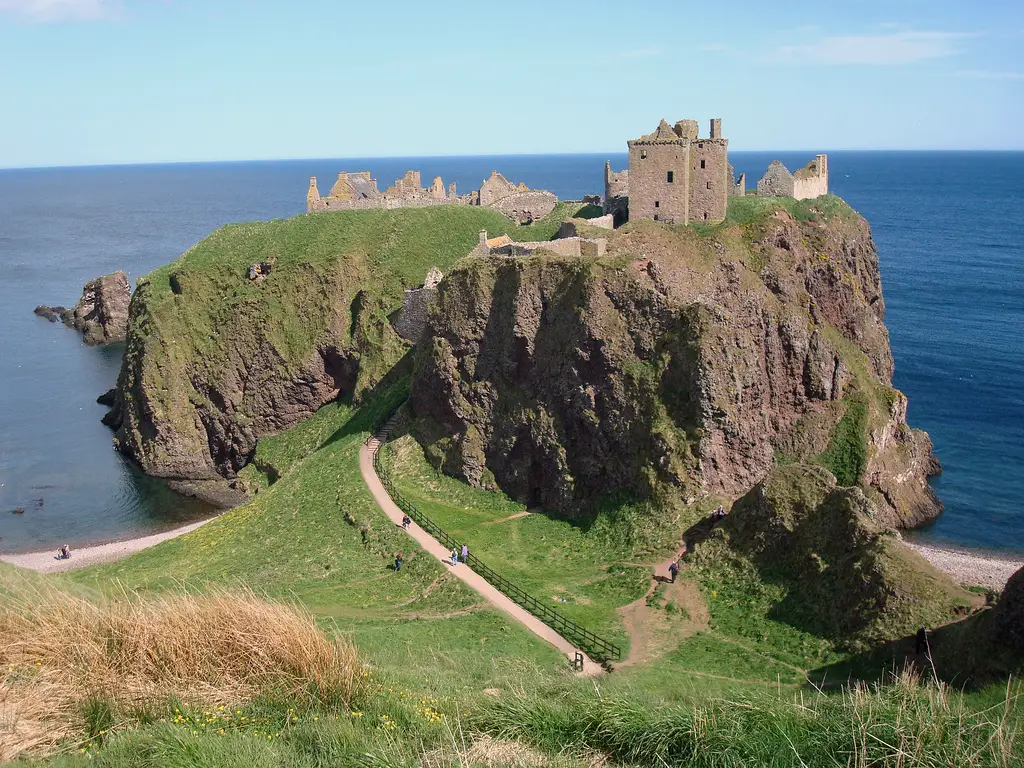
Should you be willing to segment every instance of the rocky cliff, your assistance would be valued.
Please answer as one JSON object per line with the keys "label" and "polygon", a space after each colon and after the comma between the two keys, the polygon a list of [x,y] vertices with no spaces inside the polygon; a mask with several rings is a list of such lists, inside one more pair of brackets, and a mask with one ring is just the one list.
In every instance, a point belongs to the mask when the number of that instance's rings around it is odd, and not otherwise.
{"label": "rocky cliff", "polygon": [[512,226],[498,212],[461,206],[425,210],[352,212],[225,227],[190,249],[181,258],[141,279],[131,300],[126,348],[112,410],[104,421],[116,430],[115,445],[138,461],[146,473],[178,482],[177,487],[228,505],[240,501],[238,494],[223,494],[224,480],[233,481],[238,471],[250,461],[258,439],[306,419],[325,403],[339,399],[357,401],[378,386],[409,347],[394,331],[387,316],[400,306],[403,286],[419,284],[433,262],[445,267],[472,249],[480,229]]}
{"label": "rocky cliff", "polygon": [[86,344],[95,345],[124,341],[127,333],[128,312],[130,299],[130,286],[126,274],[121,270],[85,283],[81,297],[64,321],[82,333]]}
{"label": "rocky cliff", "polygon": [[606,259],[584,260],[541,255],[517,259],[475,258],[460,263],[441,284],[431,315],[430,339],[423,342],[411,398],[430,457],[446,472],[477,486],[498,487],[521,501],[586,518],[612,494],[690,502],[712,493],[736,498],[764,479],[776,465],[796,461],[822,464],[845,485],[861,485],[887,526],[913,525],[936,516],[941,508],[925,479],[938,469],[927,436],[907,427],[905,397],[891,387],[893,364],[886,329],[877,255],[867,223],[835,197],[810,201],[737,200],[724,224],[711,227],[674,227],[639,221],[611,234]]}
{"label": "rocky cliff", "polygon": [[67,326],[81,332],[87,345],[99,345],[126,341],[128,314],[130,298],[130,286],[126,275],[122,270],[90,281],[84,285],[82,296],[73,308],[67,309],[62,306],[36,306],[34,313],[54,323],[59,319]]}

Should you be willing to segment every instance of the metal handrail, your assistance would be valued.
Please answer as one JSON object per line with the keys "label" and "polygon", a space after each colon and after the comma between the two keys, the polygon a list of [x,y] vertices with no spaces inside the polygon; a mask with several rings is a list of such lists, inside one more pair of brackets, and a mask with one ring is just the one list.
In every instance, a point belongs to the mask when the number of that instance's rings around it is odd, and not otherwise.
{"label": "metal handrail", "polygon": [[[621,658],[621,648],[556,612],[486,565],[470,551],[465,563],[497,589],[540,620],[579,647],[587,650],[591,657],[599,661]],[[395,485],[381,459],[378,444],[373,457],[374,468],[384,487],[396,505],[412,518],[421,528],[429,533],[447,548],[461,551],[461,543],[445,531],[402,495]],[[380,441],[381,446],[388,437],[384,433],[384,439]],[[372,434],[367,443],[374,438]]]}

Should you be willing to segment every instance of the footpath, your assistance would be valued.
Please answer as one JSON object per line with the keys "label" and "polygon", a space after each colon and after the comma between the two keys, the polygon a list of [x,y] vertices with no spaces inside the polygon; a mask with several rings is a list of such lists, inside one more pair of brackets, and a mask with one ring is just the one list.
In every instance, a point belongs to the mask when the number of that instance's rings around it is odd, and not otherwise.
{"label": "footpath", "polygon": [[[450,566],[450,551],[414,522],[410,526],[408,533],[424,550],[450,569],[451,573],[493,605],[513,618],[539,637],[553,645],[572,661],[580,650],[559,634],[502,593],[467,565],[461,562],[454,566]],[[360,468],[363,479],[379,507],[395,525],[401,526],[404,512],[391,499],[374,468],[374,456],[381,444],[380,440],[375,436],[361,447],[359,457]],[[600,675],[604,669],[584,653],[583,675],[589,676]]]}

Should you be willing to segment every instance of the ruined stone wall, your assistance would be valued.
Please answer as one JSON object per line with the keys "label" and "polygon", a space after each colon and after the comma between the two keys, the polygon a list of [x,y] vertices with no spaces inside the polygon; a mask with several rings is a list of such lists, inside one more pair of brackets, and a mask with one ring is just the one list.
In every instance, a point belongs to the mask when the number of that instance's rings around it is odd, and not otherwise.
{"label": "ruined stone wall", "polygon": [[794,187],[793,196],[797,199],[812,199],[828,193],[828,176],[827,155],[819,154],[816,158],[794,174]]}
{"label": "ruined stone wall", "polygon": [[521,191],[519,186],[509,181],[502,175],[492,169],[492,174],[488,179],[484,181],[479,190],[479,204],[482,206],[489,206],[501,199],[518,191]]}
{"label": "ruined stone wall", "polygon": [[532,190],[530,191],[517,191],[503,197],[491,203],[490,206],[520,224],[528,224],[536,220],[544,218],[551,213],[559,199],[552,193],[542,190]]}
{"label": "ruined stone wall", "polygon": [[730,195],[735,196],[746,196],[746,180],[745,173],[741,173],[737,179],[730,192]]}
{"label": "ruined stone wall", "polygon": [[418,288],[406,290],[402,309],[398,313],[392,324],[398,334],[415,345],[424,334],[428,322],[429,306],[437,292],[437,288],[444,276],[435,266],[428,273],[424,284]]}
{"label": "ruined stone wall", "polygon": [[584,257],[595,258],[604,256],[606,252],[607,242],[604,238],[584,238],[576,236],[572,236],[548,241],[522,242],[509,242],[487,248],[485,252],[478,247],[473,253],[495,256],[515,257],[530,256],[539,251],[544,251],[566,257]]}
{"label": "ruined stone wall", "polygon": [[728,139],[716,138],[714,139],[700,139],[690,144],[690,188],[689,221],[703,222],[701,221],[715,222],[724,220],[726,215],[729,192],[734,187],[728,164]]}
{"label": "ruined stone wall", "polygon": [[779,160],[774,160],[769,166],[757,185],[757,196],[793,196],[794,188],[794,180],[792,175]]}
{"label": "ruined stone wall", "polygon": [[376,182],[368,172],[340,173],[328,196],[321,196],[317,188],[316,177],[311,177],[307,198],[307,212],[339,211],[378,208],[392,209],[452,204],[463,205],[481,205],[492,207],[521,224],[525,224],[548,215],[557,203],[557,196],[544,190],[531,190],[524,184],[513,184],[495,171],[484,183],[480,190],[459,196],[454,182],[446,190],[441,177],[435,177],[430,187],[422,188],[420,172],[410,170],[382,193],[378,191]]}
{"label": "ruined stone wall", "polygon": [[628,196],[628,169],[620,172],[615,172],[611,171],[610,162],[606,162],[605,171],[605,201],[611,198]]}
{"label": "ruined stone wall", "polygon": [[671,223],[687,223],[689,211],[689,197],[690,145],[688,141],[651,142],[638,140],[629,142],[629,193],[628,208],[630,220],[653,220]]}

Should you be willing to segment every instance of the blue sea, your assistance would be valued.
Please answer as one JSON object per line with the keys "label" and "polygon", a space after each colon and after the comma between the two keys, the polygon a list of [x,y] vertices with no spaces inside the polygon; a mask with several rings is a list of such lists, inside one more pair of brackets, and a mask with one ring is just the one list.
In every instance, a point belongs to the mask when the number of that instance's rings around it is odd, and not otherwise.
{"label": "blue sea", "polygon": [[[329,189],[338,170],[368,170],[384,185],[411,168],[458,183],[460,192],[476,188],[493,169],[569,200],[603,192],[603,162],[610,158],[616,171],[626,166],[625,154],[296,161],[14,170],[0,172],[0,553],[102,542],[165,529],[212,513],[203,504],[172,494],[112,449],[110,432],[98,421],[105,411],[94,399],[116,383],[122,349],[85,347],[76,333],[31,314],[36,304],[74,305],[86,280],[121,268],[132,280],[169,261],[216,228],[229,222],[293,216],[303,212],[309,175],[318,175],[321,191]],[[896,364],[895,385],[909,396],[911,425],[929,431],[945,471],[934,483],[947,511],[918,537],[971,547],[1024,550],[1024,254],[1024,153],[829,152],[831,187],[870,221],[880,253],[888,325]],[[775,157],[795,170],[814,153],[731,153],[731,162],[753,183]]]}

